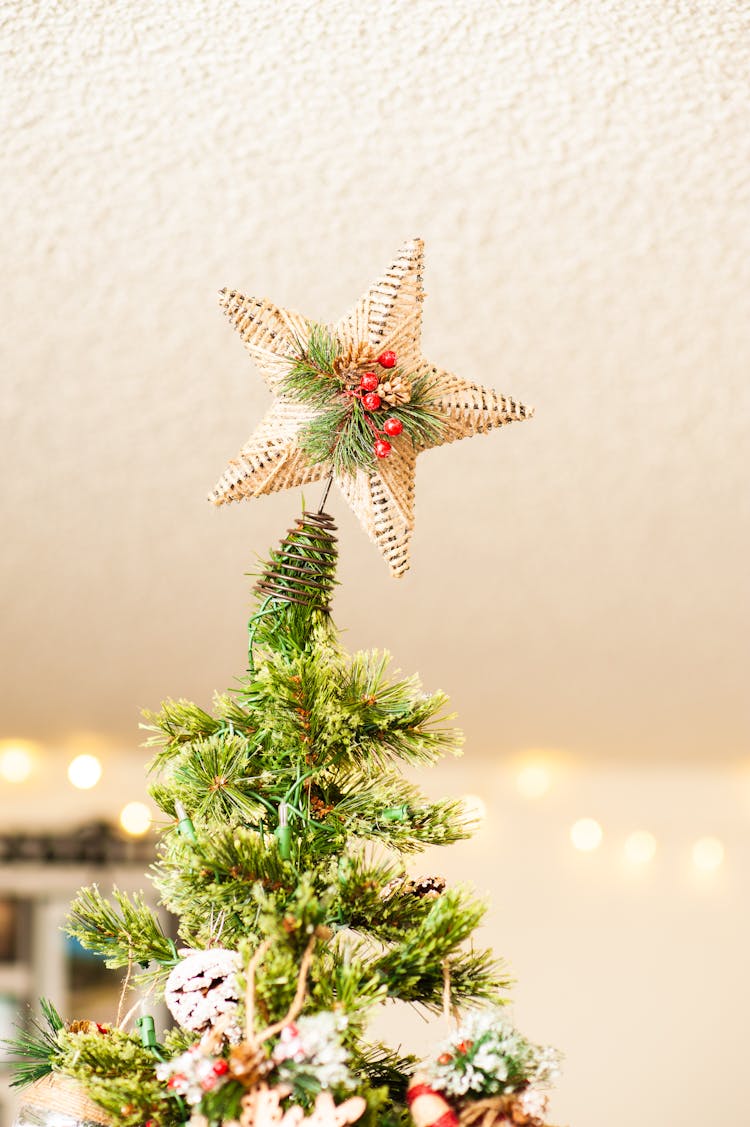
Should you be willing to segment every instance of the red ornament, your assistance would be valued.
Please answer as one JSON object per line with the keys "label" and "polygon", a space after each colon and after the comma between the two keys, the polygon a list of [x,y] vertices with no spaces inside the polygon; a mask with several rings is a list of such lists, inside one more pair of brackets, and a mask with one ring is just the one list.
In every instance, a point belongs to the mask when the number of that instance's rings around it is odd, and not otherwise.
{"label": "red ornament", "polygon": [[410,1110],[414,1127],[459,1127],[458,1117],[453,1109],[440,1093],[431,1088],[424,1075],[418,1074],[413,1077],[407,1090],[406,1097]]}
{"label": "red ornament", "polygon": [[446,1065],[450,1063],[453,1059],[451,1054],[447,1052],[443,1052],[438,1058],[438,1063],[442,1065]]}
{"label": "red ornament", "polygon": [[397,436],[403,432],[403,424],[398,418],[388,418],[383,425],[384,431],[390,436]]}
{"label": "red ornament", "polygon": [[186,1075],[178,1073],[171,1077],[167,1083],[167,1088],[170,1090],[174,1090],[187,1083]]}
{"label": "red ornament", "polygon": [[365,409],[372,412],[378,410],[381,404],[381,397],[374,392],[369,392],[362,397],[362,402]]}
{"label": "red ornament", "polygon": [[209,1091],[213,1089],[217,1081],[217,1077],[209,1074],[200,1080],[200,1086],[203,1091]]}
{"label": "red ornament", "polygon": [[395,352],[391,350],[386,350],[377,358],[377,362],[383,367],[389,369],[394,367],[397,362],[397,357]]}
{"label": "red ornament", "polygon": [[213,1072],[218,1076],[224,1075],[228,1072],[229,1066],[227,1060],[220,1058],[213,1065]]}
{"label": "red ornament", "polygon": [[374,443],[374,452],[378,458],[386,458],[391,452],[392,446],[386,439],[380,438]]}
{"label": "red ornament", "polygon": [[380,381],[378,376],[372,372],[365,372],[360,379],[360,386],[366,391],[374,391],[377,387]]}
{"label": "red ornament", "polygon": [[156,1121],[151,1119],[149,1119],[145,1121],[144,1127],[156,1127]]}

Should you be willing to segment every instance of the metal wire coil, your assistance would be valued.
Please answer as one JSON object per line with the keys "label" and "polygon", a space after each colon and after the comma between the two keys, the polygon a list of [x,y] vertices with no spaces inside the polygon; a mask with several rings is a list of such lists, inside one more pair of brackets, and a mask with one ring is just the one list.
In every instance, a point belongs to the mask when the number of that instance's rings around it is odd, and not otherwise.
{"label": "metal wire coil", "polygon": [[329,599],[335,581],[334,576],[338,554],[337,539],[333,534],[337,526],[328,513],[303,511],[295,526],[289,530],[279,549],[272,552],[268,566],[255,587],[256,592],[275,600],[313,607],[325,611],[329,610]]}

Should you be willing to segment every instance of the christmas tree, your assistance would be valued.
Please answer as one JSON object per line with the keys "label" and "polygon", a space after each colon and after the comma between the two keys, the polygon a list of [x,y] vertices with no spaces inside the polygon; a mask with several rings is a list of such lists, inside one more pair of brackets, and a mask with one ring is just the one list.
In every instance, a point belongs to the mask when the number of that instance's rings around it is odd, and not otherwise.
{"label": "christmas tree", "polygon": [[[466,888],[449,888],[438,876],[409,874],[405,862],[426,847],[455,842],[471,834],[471,820],[458,800],[429,801],[401,770],[431,764],[461,747],[443,693],[424,694],[416,677],[391,677],[387,653],[346,653],[330,614],[338,554],[333,520],[323,509],[331,481],[338,480],[397,575],[407,563],[414,460],[419,449],[526,416],[525,408],[417,362],[422,244],[407,244],[388,276],[369,293],[388,291],[387,310],[368,300],[370,344],[354,339],[361,316],[330,330],[233,293],[225,301],[253,355],[272,370],[278,396],[270,427],[226,474],[213,500],[246,496],[326,474],[329,479],[319,511],[303,513],[256,577],[246,671],[231,691],[216,696],[210,712],[186,700],[168,701],[145,720],[153,755],[151,794],[166,817],[153,877],[161,902],[177,919],[178,944],[169,938],[143,898],[83,888],[72,906],[69,933],[125,976],[124,989],[164,997],[176,1026],[159,1037],[142,999],[114,1025],[62,1020],[51,1002],[43,1002],[43,1018],[15,1041],[18,1084],[31,1085],[19,1124],[39,1124],[65,1113],[65,1127],[88,1122],[136,1127],[173,1127],[191,1118],[250,1127],[283,1124],[400,1123],[410,1115],[417,1127],[543,1123],[547,1088],[556,1071],[556,1055],[525,1040],[504,1016],[509,978],[491,953],[470,943],[485,908]],[[395,1000],[454,1018],[455,1030],[426,1063],[367,1037],[374,1009]],[[295,420],[283,443],[270,441],[290,408]],[[389,477],[378,463],[394,456],[397,477]]]}

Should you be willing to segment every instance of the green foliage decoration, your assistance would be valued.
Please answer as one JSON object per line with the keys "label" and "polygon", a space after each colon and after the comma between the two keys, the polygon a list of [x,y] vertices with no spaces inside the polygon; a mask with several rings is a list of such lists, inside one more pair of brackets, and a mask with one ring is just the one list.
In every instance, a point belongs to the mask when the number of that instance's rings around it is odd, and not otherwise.
{"label": "green foliage decoration", "polygon": [[149,1119],[158,1127],[175,1127],[184,1119],[184,1111],[155,1077],[154,1056],[142,1046],[139,1037],[110,1027],[104,1035],[98,1032],[62,1032],[60,1036],[61,1050],[57,1067],[59,1071],[79,1081],[91,1099],[105,1110],[119,1127],[141,1127]]}
{"label": "green foliage decoration", "polygon": [[424,373],[412,377],[397,367],[381,373],[383,379],[409,379],[409,402],[391,405],[384,401],[375,412],[365,410],[358,392],[360,375],[369,368],[378,368],[375,356],[348,357],[341,342],[323,325],[312,323],[307,341],[299,340],[288,371],[281,384],[282,392],[295,401],[312,409],[311,418],[301,427],[299,440],[301,448],[312,464],[329,463],[335,475],[353,474],[359,469],[370,469],[377,461],[373,448],[376,435],[387,418],[397,418],[404,429],[395,442],[409,441],[416,447],[438,442],[445,425],[434,405],[433,377]]}
{"label": "green foliage decoration", "polygon": [[53,1004],[47,999],[42,998],[40,1002],[41,1018],[32,1018],[28,1029],[20,1029],[15,1037],[0,1042],[11,1064],[13,1075],[11,1082],[11,1087],[24,1087],[50,1074],[61,1055],[59,1032],[64,1029],[63,1021]]}
{"label": "green foliage decoration", "polygon": [[[330,1011],[344,1016],[342,1042],[368,1109],[362,1122],[396,1127],[403,1115],[404,1092],[414,1059],[367,1038],[368,1021],[376,1007],[401,1001],[431,1012],[489,1002],[503,1005],[509,980],[502,964],[471,940],[485,907],[466,887],[419,897],[405,883],[407,861],[428,847],[463,840],[474,826],[461,801],[429,799],[404,771],[431,766],[444,756],[460,754],[461,741],[442,692],[425,693],[417,677],[392,673],[386,652],[345,652],[327,603],[335,580],[335,541],[331,525],[305,514],[262,568],[249,624],[249,667],[230,690],[217,695],[208,709],[186,700],[169,700],[143,721],[153,753],[151,794],[166,818],[152,875],[162,905],[177,916],[180,942],[195,951],[215,946],[238,950],[242,967],[263,947],[254,975],[252,1024],[257,1030],[282,1021],[296,1004],[304,959],[311,958],[303,983],[301,1017]],[[196,1034],[172,1030],[155,1050],[119,1028],[104,1035],[65,1029],[50,1009],[46,1028],[28,1035],[17,1077],[21,1084],[54,1067],[76,1078],[121,1127],[136,1127],[150,1118],[157,1127],[171,1127],[185,1111],[155,1072],[156,1054],[169,1062],[189,1051]],[[158,993],[178,959],[176,947],[143,897],[115,890],[109,899],[93,886],[82,889],[72,906],[68,932],[114,969],[128,967],[131,983],[145,982]],[[323,397],[324,365],[334,366],[336,344],[318,333],[304,355],[310,395]],[[215,1121],[236,1118],[241,1087],[232,1079],[207,1095],[200,1112]]]}

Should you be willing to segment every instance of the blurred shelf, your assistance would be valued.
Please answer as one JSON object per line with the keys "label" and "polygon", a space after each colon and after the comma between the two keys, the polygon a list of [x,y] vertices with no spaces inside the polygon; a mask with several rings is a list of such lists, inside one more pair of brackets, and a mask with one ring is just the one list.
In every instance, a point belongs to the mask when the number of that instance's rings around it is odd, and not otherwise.
{"label": "blurred shelf", "polygon": [[[38,999],[47,996],[65,1019],[86,1018],[105,1022],[114,1020],[123,976],[105,969],[102,961],[83,950],[62,931],[72,901],[80,887],[98,882],[105,891],[114,884],[127,893],[143,890],[147,901],[156,908],[156,899],[145,873],[154,858],[155,838],[125,839],[113,826],[98,822],[61,834],[0,834],[0,1040],[15,1034],[15,1026],[27,1023],[31,1014],[38,1014]],[[20,1095],[9,1087],[9,1065],[0,1061],[0,1127],[11,1127]],[[151,1006],[158,1025],[168,1024],[167,1012]],[[161,913],[166,930],[172,925],[165,913]]]}

